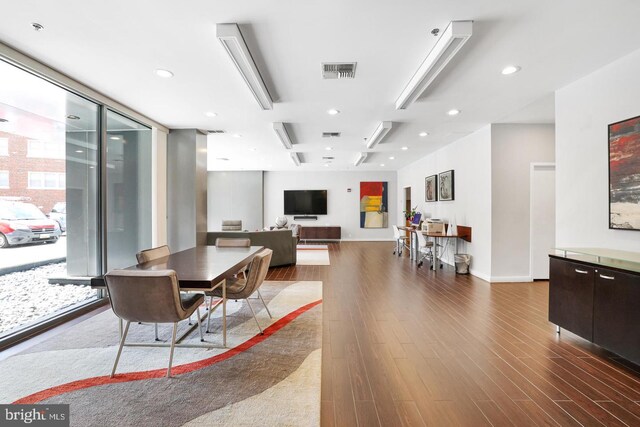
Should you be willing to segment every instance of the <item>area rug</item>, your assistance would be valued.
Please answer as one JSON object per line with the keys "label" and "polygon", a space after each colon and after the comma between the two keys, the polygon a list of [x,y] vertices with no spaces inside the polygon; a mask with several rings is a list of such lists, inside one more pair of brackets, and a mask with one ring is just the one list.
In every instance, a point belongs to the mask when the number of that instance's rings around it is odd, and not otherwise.
{"label": "area rug", "polygon": [[328,247],[327,245],[297,245],[297,258],[296,265],[330,265],[330,261]]}
{"label": "area rug", "polygon": [[[125,347],[114,379],[109,377],[118,346],[118,322],[111,310],[98,314],[39,344],[0,362],[0,403],[70,403],[71,426],[209,426],[278,425],[299,426],[320,425],[320,387],[322,316],[322,282],[301,281],[297,282],[265,282],[260,290],[273,316],[272,320],[258,299],[249,300],[264,330],[263,336],[259,332],[245,300],[228,301],[228,348],[221,348],[221,310],[214,312],[211,333],[206,334],[205,341],[219,345],[214,349],[176,347],[171,379],[165,378],[169,348]],[[152,342],[154,337],[153,325],[132,325],[126,342]],[[170,339],[171,325],[161,325],[160,336],[162,340]],[[199,344],[200,340],[196,329],[183,343]],[[183,321],[180,327],[184,330],[189,326]]]}

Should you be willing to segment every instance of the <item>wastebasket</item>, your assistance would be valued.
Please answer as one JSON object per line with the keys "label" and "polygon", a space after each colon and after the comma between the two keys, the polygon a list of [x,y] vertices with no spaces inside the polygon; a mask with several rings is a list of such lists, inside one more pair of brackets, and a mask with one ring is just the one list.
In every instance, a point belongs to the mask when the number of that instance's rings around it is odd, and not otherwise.
{"label": "wastebasket", "polygon": [[454,258],[455,264],[455,269],[457,274],[469,274],[469,268],[471,257],[469,254],[455,254]]}

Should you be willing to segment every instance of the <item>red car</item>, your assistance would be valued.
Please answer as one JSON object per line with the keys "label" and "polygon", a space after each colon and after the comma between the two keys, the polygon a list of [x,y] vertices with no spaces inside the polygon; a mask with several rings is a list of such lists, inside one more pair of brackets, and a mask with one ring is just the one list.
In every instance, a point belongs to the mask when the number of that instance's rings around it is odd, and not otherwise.
{"label": "red car", "polygon": [[44,242],[53,243],[57,241],[61,235],[61,231],[57,222],[48,218],[33,204],[21,202],[0,201],[0,248],[5,248],[14,245],[19,245],[37,242]]}

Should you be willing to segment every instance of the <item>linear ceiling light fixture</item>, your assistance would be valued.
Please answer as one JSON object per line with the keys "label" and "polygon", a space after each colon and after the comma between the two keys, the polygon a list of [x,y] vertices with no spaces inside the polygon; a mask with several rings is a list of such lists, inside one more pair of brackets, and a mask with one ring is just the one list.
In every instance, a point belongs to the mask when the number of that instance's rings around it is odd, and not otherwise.
{"label": "linear ceiling light fixture", "polygon": [[371,149],[381,141],[392,127],[393,123],[389,121],[385,121],[380,123],[373,133],[369,139],[367,143],[367,149]]}
{"label": "linear ceiling light fixture", "polygon": [[216,29],[216,36],[224,47],[260,106],[264,110],[271,110],[273,102],[271,97],[262,78],[243,37],[238,25],[234,23],[229,23],[225,24],[217,24]]}
{"label": "linear ceiling light fixture", "polygon": [[396,101],[396,109],[405,109],[417,99],[435,79],[472,35],[473,21],[452,21],[443,32],[433,48],[429,53],[409,82]]}
{"label": "linear ceiling light fixture", "polygon": [[368,155],[368,153],[363,152],[359,154],[359,156],[354,163],[354,166],[358,166],[363,163],[366,159]]}
{"label": "linear ceiling light fixture", "polygon": [[297,152],[293,152],[289,154],[293,162],[296,166],[300,166],[301,165],[301,161],[298,153]]}
{"label": "linear ceiling light fixture", "polygon": [[283,145],[287,149],[292,149],[292,142],[285,125],[285,123],[281,122],[273,122],[273,128],[276,134]]}

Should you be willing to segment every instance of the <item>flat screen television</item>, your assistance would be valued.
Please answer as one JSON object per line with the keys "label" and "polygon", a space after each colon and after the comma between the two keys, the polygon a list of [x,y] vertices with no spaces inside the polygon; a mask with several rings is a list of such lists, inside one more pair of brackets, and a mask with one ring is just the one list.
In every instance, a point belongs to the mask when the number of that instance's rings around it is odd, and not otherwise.
{"label": "flat screen television", "polygon": [[327,190],[284,190],[284,211],[285,215],[327,215]]}

